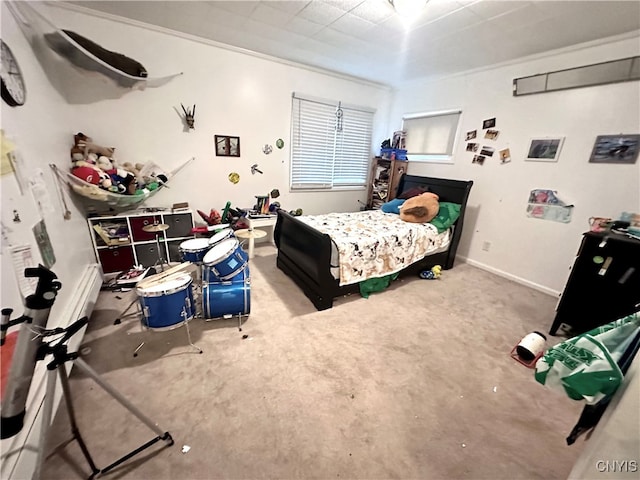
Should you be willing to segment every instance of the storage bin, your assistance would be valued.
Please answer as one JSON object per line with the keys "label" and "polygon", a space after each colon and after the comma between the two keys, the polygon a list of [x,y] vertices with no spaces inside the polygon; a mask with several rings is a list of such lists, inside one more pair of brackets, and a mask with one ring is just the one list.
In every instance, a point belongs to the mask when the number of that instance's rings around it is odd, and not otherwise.
{"label": "storage bin", "polygon": [[392,159],[395,155],[395,159],[405,161],[407,160],[407,150],[403,149],[386,148],[382,148],[381,151],[380,156],[385,159]]}

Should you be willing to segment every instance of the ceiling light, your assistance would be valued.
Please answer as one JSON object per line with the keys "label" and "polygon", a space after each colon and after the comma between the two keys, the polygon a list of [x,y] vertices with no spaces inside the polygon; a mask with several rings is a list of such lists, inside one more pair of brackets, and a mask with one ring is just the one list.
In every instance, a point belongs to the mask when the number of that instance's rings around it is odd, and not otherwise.
{"label": "ceiling light", "polygon": [[388,0],[389,2],[394,8],[398,14],[404,17],[411,17],[417,15],[426,5],[429,0]]}

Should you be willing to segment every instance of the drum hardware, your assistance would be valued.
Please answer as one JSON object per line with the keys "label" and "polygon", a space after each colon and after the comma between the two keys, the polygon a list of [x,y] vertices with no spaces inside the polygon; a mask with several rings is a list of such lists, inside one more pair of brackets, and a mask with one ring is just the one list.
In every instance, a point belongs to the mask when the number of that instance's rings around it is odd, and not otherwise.
{"label": "drum hardware", "polygon": [[240,229],[235,231],[235,236],[239,238],[248,239],[248,254],[249,258],[253,258],[254,248],[254,240],[257,238],[262,238],[268,235],[264,230],[258,230],[251,228],[247,229]]}
{"label": "drum hardware", "polygon": [[168,260],[164,260],[161,252],[160,245],[160,235],[169,228],[169,225],[165,224],[154,223],[154,224],[143,226],[142,230],[148,233],[154,233],[155,235],[156,244],[158,257],[158,262],[153,266],[159,265],[161,271],[164,271],[164,264],[169,264]]}
{"label": "drum hardware", "polygon": [[153,224],[147,225],[143,227],[142,226],[142,230],[148,233],[157,233],[165,231],[169,228],[169,225],[165,224],[155,223]]}

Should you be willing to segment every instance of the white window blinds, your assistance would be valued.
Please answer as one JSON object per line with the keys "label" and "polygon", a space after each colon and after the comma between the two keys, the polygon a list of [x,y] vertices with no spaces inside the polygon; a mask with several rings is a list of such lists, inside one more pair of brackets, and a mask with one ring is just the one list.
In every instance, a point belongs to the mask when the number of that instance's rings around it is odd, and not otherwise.
{"label": "white window blinds", "polygon": [[415,156],[431,157],[435,158],[439,157],[444,158],[449,157],[452,155],[460,118],[461,116],[461,110],[408,115],[403,116],[403,125],[402,129],[406,132],[405,143],[407,151],[412,160],[421,160]]}
{"label": "white window blinds", "polygon": [[372,128],[374,111],[366,108],[344,105],[341,102],[304,97],[294,93],[292,104],[292,146],[291,169],[291,189],[328,189],[344,187],[360,187],[366,185],[371,153]]}

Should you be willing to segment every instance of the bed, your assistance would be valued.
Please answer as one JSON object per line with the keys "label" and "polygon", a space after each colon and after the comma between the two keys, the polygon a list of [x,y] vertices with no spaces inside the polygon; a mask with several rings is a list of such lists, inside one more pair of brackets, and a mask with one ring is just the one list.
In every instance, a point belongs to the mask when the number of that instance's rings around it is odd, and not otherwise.
{"label": "bed", "polygon": [[[298,217],[291,215],[283,210],[278,210],[274,236],[277,249],[277,267],[292,279],[311,301],[318,310],[332,309],[334,298],[359,291],[359,283],[351,283],[343,286],[336,274],[336,244],[328,234],[320,232]],[[420,189],[438,194],[441,202],[449,202],[461,205],[460,215],[449,232],[449,237],[446,248],[441,248],[399,271],[400,275],[413,274],[440,264],[443,269],[451,269],[454,264],[456,252],[461,238],[467,201],[473,182],[416,176],[404,174],[400,181],[396,197],[409,190]]]}

